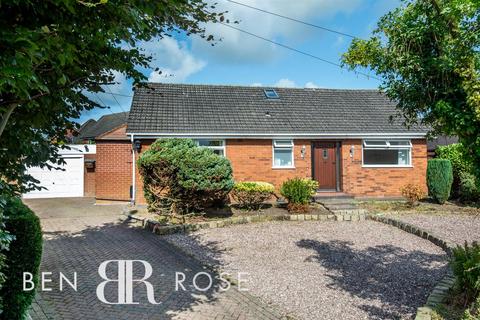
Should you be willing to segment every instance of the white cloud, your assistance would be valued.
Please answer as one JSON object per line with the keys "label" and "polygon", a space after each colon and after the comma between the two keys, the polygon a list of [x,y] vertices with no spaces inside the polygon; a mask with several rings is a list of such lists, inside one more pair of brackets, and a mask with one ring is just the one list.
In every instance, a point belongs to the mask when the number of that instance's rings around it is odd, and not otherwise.
{"label": "white cloud", "polygon": [[264,85],[262,83],[256,82],[254,83],[253,83],[249,86],[256,87],[261,87]]}
{"label": "white cloud", "polygon": [[319,86],[313,82],[307,82],[304,87],[307,88],[319,88]]}
{"label": "white cloud", "polygon": [[297,87],[296,83],[293,81],[287,78],[283,78],[279,80],[272,86],[278,87],[282,87],[289,88]]}
{"label": "white cloud", "polygon": [[[220,24],[209,23],[206,28],[207,33],[223,40],[212,46],[199,37],[194,37],[192,43],[193,52],[198,52],[212,56],[223,62],[254,62],[258,63],[265,62],[275,57],[282,49],[266,42]],[[265,13],[222,0],[215,7],[218,12],[229,11],[225,16],[231,22],[239,20],[239,24],[231,24],[234,26],[266,38],[289,44],[304,40],[311,33],[319,34],[312,28]],[[265,0],[241,0],[244,4],[305,21],[327,20],[339,13],[351,13],[363,0],[317,0],[313,1]],[[214,0],[210,0],[213,4]]]}
{"label": "white cloud", "polygon": [[159,68],[160,73],[155,71],[151,71],[148,78],[148,81],[153,82],[167,82],[174,83],[183,82],[191,75],[200,71],[206,66],[206,62],[197,58],[189,51],[185,42],[180,42],[172,38],[167,37],[162,39],[140,44],[141,48],[145,50],[146,53],[152,56],[151,66],[154,68]]}

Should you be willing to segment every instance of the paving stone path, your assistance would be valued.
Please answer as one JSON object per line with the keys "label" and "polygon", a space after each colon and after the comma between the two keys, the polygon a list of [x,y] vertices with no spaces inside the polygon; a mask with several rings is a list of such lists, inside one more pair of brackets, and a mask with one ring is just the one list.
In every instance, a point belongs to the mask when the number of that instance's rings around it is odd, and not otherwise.
{"label": "paving stone path", "polygon": [[[194,288],[192,282],[193,275],[203,271],[213,274],[193,259],[181,253],[161,238],[145,231],[132,228],[119,221],[121,210],[120,206],[94,206],[92,199],[70,199],[30,200],[26,203],[36,211],[41,218],[45,241],[41,267],[42,272],[52,272],[52,282],[46,284],[52,291],[39,292],[30,312],[32,319],[200,319],[282,319],[282,314],[278,308],[266,305],[248,292],[240,291],[235,287],[227,291],[220,291],[218,280],[214,280],[211,289],[204,292]],[[155,301],[162,303],[156,305],[148,303],[146,285],[139,283],[133,283],[133,301],[140,303],[133,305],[122,305],[106,304],[99,301],[96,294],[97,286],[103,281],[98,272],[99,265],[106,260],[145,260],[152,266],[153,275],[147,280],[153,285]],[[118,283],[110,282],[105,287],[105,297],[107,301],[118,302]],[[59,275],[60,271],[72,282],[74,272],[77,272],[77,292],[64,282],[63,292],[59,288]],[[175,290],[175,272],[182,272],[186,275],[185,290]],[[133,279],[141,279],[145,272],[144,267],[139,261],[133,264]],[[118,279],[117,265],[110,263],[107,268],[107,278]],[[202,288],[208,285],[208,278],[204,275],[197,278],[198,287]]]}

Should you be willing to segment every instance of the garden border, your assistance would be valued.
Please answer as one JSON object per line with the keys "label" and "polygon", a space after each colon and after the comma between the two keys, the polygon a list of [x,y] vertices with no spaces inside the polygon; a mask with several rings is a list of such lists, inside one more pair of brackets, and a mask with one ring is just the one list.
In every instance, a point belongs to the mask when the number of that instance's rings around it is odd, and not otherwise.
{"label": "garden border", "polygon": [[221,220],[215,220],[203,222],[178,225],[163,225],[155,220],[140,218],[132,214],[128,214],[128,219],[137,221],[145,229],[159,235],[164,235],[178,233],[186,233],[195,231],[200,229],[211,228],[219,228],[231,225],[275,221],[363,221],[367,219],[367,214],[344,214],[330,214],[326,215],[306,214],[294,214],[272,215],[264,215],[260,214],[249,216],[228,218]]}

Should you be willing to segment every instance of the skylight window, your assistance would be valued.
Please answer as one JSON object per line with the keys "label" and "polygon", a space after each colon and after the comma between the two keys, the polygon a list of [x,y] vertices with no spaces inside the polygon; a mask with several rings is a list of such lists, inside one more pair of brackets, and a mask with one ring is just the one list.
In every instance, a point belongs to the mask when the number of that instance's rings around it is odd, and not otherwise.
{"label": "skylight window", "polygon": [[269,99],[279,99],[279,96],[277,92],[273,89],[266,89],[264,90],[265,96]]}

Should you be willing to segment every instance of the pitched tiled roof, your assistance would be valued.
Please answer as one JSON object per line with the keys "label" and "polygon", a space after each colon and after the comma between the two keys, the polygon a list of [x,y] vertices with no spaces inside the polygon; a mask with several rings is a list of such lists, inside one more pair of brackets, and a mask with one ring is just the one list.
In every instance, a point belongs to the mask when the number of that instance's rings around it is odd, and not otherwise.
{"label": "pitched tiled roof", "polygon": [[408,129],[402,125],[402,119],[396,117],[392,124],[388,119],[395,114],[394,103],[376,90],[301,89],[295,88],[274,88],[280,98],[276,99],[266,99],[263,87],[170,84],[150,83],[148,88],[142,87],[135,90],[127,128],[127,133],[176,134],[256,134],[260,135],[289,134],[347,134],[368,133],[372,134],[393,133],[405,134],[414,133],[424,133],[426,129],[419,127]]}
{"label": "pitched tiled roof", "polygon": [[102,134],[118,127],[126,123],[128,118],[129,112],[123,112],[119,113],[109,114],[103,116],[98,120],[92,124],[90,124],[84,128],[80,128],[78,137],[81,139],[93,139]]}
{"label": "pitched tiled roof", "polygon": [[438,137],[431,139],[427,141],[427,150],[432,151],[433,151],[439,146],[444,146],[452,144],[458,143],[458,137],[454,136],[453,137],[447,136],[438,136]]}

